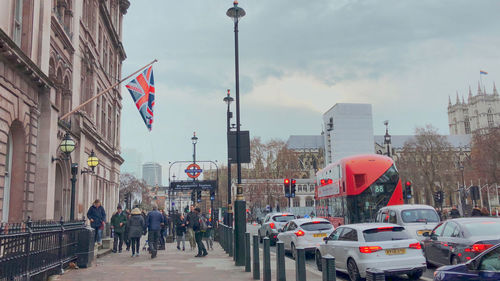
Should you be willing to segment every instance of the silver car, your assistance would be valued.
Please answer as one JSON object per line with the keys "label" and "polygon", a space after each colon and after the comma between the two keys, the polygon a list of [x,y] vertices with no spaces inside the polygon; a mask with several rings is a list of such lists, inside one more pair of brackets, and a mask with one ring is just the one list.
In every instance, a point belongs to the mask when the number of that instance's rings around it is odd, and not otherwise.
{"label": "silver car", "polygon": [[296,218],[294,214],[288,213],[273,213],[267,215],[258,230],[258,234],[260,242],[262,242],[263,238],[267,237],[271,240],[270,243],[271,245],[275,245],[280,228],[281,229],[290,221]]}

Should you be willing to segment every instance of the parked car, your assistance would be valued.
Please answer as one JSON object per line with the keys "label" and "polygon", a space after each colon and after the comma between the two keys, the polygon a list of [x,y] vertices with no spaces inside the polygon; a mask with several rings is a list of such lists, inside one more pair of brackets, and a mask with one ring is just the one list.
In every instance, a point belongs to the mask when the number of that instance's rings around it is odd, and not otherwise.
{"label": "parked car", "polygon": [[282,228],[288,222],[296,218],[294,214],[288,213],[274,213],[266,215],[258,231],[259,241],[262,242],[264,237],[268,237],[271,241],[270,242],[271,246],[275,244],[277,240],[278,230]]}
{"label": "parked car", "polygon": [[500,244],[495,245],[464,264],[445,266],[438,268],[434,273],[434,281],[454,281],[477,280],[482,280],[486,281],[493,280],[500,280]]}
{"label": "parked car", "polygon": [[448,220],[438,225],[430,234],[426,234],[426,239],[422,241],[425,255],[427,262],[438,266],[463,263],[468,261],[477,256],[494,245],[500,243],[500,218],[484,217],[471,217],[467,218],[460,218]]}
{"label": "parked car", "polygon": [[285,251],[290,251],[295,260],[296,247],[303,247],[305,251],[314,253],[317,247],[324,242],[324,238],[329,236],[334,229],[333,225],[328,220],[320,218],[313,219],[307,218],[309,219],[295,219],[290,221],[281,229],[279,231],[277,238],[284,243]]}
{"label": "parked car", "polygon": [[420,278],[426,269],[425,259],[422,252],[420,243],[415,239],[410,237],[403,227],[395,224],[379,223],[366,223],[362,224],[354,224],[339,226],[329,237],[325,238],[325,244],[320,244],[315,253],[317,268],[321,271],[321,257],[327,254],[335,257],[336,270],[347,273],[352,281],[358,281],[366,277],[366,270],[369,268],[376,268],[384,271],[386,276],[393,276],[407,274],[412,281]]}
{"label": "parked car", "polygon": [[378,211],[376,220],[377,222],[392,223],[397,224],[404,227],[410,236],[420,241],[425,240],[424,233],[430,233],[435,226],[440,222],[439,216],[435,209],[431,206],[418,204],[406,204],[402,205],[394,205],[383,207]]}

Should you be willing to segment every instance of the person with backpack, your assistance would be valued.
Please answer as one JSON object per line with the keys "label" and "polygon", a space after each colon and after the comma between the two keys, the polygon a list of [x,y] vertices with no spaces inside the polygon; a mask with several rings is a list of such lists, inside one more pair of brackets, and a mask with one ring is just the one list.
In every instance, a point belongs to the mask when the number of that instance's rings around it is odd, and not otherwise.
{"label": "person with backpack", "polygon": [[143,217],[139,208],[134,208],[131,213],[130,219],[129,219],[127,224],[128,232],[128,238],[130,239],[132,248],[132,257],[139,256],[140,239],[145,230],[145,222]]}
{"label": "person with backpack", "polygon": [[186,216],[184,221],[184,225],[186,228],[186,238],[189,242],[192,251],[196,246],[195,233],[193,227],[193,222],[196,220],[197,216],[195,211],[193,210],[195,209],[194,205],[190,205],[190,211]]}
{"label": "person with backpack", "polygon": [[207,226],[205,222],[200,215],[201,211],[199,207],[194,208],[194,212],[197,216],[195,218],[191,219],[190,224],[192,223],[193,230],[195,233],[195,240],[198,247],[198,254],[194,257],[204,257],[208,255],[208,253],[206,249],[202,240],[203,236],[203,232],[207,230]]}
{"label": "person with backpack", "polygon": [[213,240],[212,236],[213,230],[212,224],[209,217],[208,219],[204,214],[202,217],[202,220],[204,220],[207,226],[207,228],[203,233],[203,239],[207,245],[206,248],[210,250],[213,250]]}

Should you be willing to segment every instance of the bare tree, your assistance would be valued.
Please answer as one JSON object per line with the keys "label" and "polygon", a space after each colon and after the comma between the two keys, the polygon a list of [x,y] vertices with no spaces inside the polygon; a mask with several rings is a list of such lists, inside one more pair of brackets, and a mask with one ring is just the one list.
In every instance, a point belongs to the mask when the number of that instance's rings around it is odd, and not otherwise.
{"label": "bare tree", "polygon": [[125,201],[125,196],[129,194],[136,194],[134,195],[142,194],[142,203],[147,205],[151,204],[152,199],[150,195],[146,184],[144,180],[140,180],[130,174],[126,173],[120,175],[119,199],[121,203]]}
{"label": "bare tree", "polygon": [[478,133],[474,135],[471,152],[472,164],[474,170],[480,178],[484,178],[491,183],[498,183],[500,179],[500,126],[495,128],[491,128],[487,133],[482,134]]}

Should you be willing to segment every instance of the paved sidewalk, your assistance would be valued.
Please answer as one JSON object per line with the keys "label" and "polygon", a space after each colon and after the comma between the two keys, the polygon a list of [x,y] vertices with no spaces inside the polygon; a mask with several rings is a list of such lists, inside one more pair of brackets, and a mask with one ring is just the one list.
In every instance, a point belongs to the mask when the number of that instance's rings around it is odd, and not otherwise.
{"label": "paved sidewalk", "polygon": [[[130,252],[125,251],[121,253],[111,254],[97,260],[91,268],[83,269],[73,269],[67,270],[63,275],[55,276],[51,280],[73,280],[78,281],[111,280],[122,281],[129,280],[133,281],[164,280],[206,281],[215,280],[221,280],[225,281],[234,280],[252,280],[252,273],[246,273],[244,267],[236,267],[232,258],[227,255],[221,248],[218,243],[214,243],[214,251],[209,251],[209,255],[203,258],[195,258],[196,251],[185,250],[185,252],[176,250],[174,243],[168,243],[166,251],[159,251],[157,258],[151,259],[147,252],[141,252],[141,256],[132,258]],[[294,262],[288,259],[286,263],[287,273],[287,280],[295,280],[295,269]],[[321,276],[308,270],[307,275],[307,280],[321,280]],[[272,280],[276,280],[274,267],[275,265],[275,257],[271,254],[272,274]],[[262,279],[262,261],[261,263],[261,281]],[[260,256],[262,260],[262,250]]]}

